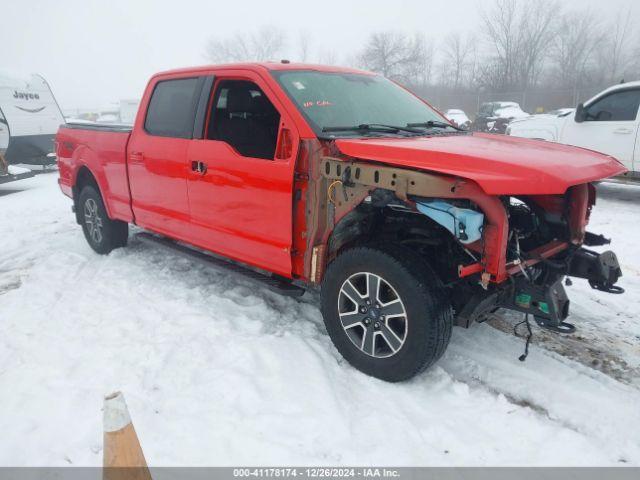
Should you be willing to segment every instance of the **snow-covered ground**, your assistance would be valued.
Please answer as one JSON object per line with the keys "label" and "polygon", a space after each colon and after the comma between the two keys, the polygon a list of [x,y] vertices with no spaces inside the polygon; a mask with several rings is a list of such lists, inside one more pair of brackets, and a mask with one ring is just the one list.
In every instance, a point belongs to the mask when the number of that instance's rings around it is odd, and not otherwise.
{"label": "snow-covered ground", "polygon": [[90,250],[70,211],[71,202],[58,191],[55,172],[42,174],[34,178],[0,186],[0,443],[0,465],[100,465],[102,457],[102,395],[122,389],[150,465],[327,464],[388,465],[640,465],[640,250],[638,218],[640,188],[603,184],[591,229],[612,237],[625,272],[621,284],[628,292],[618,297],[594,291],[579,280],[568,289],[578,333],[572,337],[545,336],[535,327],[536,340],[526,363],[517,361],[525,343],[510,332],[518,317],[509,313],[467,330],[455,329],[449,350],[437,366],[407,384],[389,384],[364,376],[342,360],[325,333],[315,295],[307,294],[300,300],[282,297],[226,271],[206,269],[131,238],[130,247],[101,258]]}

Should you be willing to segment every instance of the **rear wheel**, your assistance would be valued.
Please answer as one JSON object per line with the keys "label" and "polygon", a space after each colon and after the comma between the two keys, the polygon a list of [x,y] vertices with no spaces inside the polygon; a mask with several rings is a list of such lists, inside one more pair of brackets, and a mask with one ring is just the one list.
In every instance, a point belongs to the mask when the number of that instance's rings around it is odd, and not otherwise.
{"label": "rear wheel", "polygon": [[322,286],[322,311],[327,330],[338,351],[356,368],[367,374],[388,381],[401,381],[411,378],[437,361],[444,352],[449,341],[452,327],[452,314],[450,302],[438,277],[419,255],[397,246],[383,248],[359,247],[348,250],[339,255],[327,269]]}
{"label": "rear wheel", "polygon": [[101,196],[97,189],[92,185],[86,185],[82,190],[78,198],[78,203],[75,207],[79,209],[79,215],[84,234],[87,241],[93,250],[100,254],[107,254],[116,248],[126,246],[128,235],[128,223],[116,220],[111,220],[108,216]]}

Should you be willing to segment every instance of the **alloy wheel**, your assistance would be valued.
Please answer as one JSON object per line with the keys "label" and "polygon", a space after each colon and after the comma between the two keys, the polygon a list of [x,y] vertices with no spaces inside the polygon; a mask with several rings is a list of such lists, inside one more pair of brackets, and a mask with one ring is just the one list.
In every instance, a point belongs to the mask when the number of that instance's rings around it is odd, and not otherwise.
{"label": "alloy wheel", "polygon": [[85,222],[90,238],[97,244],[101,243],[103,236],[102,230],[103,228],[103,221],[99,214],[97,202],[93,198],[89,198],[85,201],[84,208],[84,214]]}
{"label": "alloy wheel", "polygon": [[338,301],[338,312],[343,329],[353,344],[364,353],[375,358],[387,358],[396,354],[404,345],[408,332],[408,320],[405,307],[400,296],[390,283],[380,276],[369,272],[360,272],[350,276],[341,286]]}

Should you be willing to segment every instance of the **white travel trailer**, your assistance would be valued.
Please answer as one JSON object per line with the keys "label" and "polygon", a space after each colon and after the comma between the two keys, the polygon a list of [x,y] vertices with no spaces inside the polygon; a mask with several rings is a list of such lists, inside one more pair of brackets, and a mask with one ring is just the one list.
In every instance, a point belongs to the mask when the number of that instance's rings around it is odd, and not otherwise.
{"label": "white travel trailer", "polygon": [[9,164],[20,163],[38,165],[47,165],[55,162],[54,147],[54,138],[59,126],[65,122],[61,111],[48,84],[42,76],[34,74],[27,78],[22,78],[0,72],[0,118],[4,119],[2,131],[0,131],[0,143],[7,141],[2,138],[8,136],[5,157]]}
{"label": "white travel trailer", "polygon": [[8,165],[5,157],[9,144],[9,139],[10,141],[8,124],[1,110],[0,112],[0,184],[33,176],[34,174],[31,170]]}
{"label": "white travel trailer", "polygon": [[3,115],[2,111],[0,109],[0,156],[5,154],[9,144],[9,131],[8,124],[6,120]]}

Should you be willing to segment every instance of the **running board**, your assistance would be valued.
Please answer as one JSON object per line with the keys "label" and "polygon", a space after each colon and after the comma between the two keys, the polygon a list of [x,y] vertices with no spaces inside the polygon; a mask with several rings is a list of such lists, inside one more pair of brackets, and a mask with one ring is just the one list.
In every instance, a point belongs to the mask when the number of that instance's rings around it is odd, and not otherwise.
{"label": "running board", "polygon": [[262,273],[227,259],[192,248],[184,244],[181,244],[167,238],[157,236],[146,232],[135,234],[135,237],[144,243],[151,244],[157,246],[208,267],[221,267],[239,274],[254,281],[258,282],[271,289],[283,295],[291,297],[300,297],[305,293],[305,289],[293,284],[289,280],[266,273]]}

